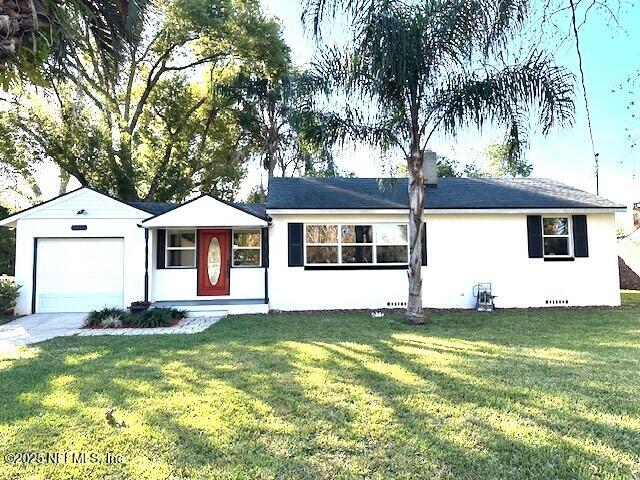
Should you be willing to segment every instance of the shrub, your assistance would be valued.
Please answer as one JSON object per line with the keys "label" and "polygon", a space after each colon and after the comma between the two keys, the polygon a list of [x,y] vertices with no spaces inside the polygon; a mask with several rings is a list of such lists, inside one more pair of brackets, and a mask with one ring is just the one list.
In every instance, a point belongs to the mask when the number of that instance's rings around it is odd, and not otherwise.
{"label": "shrub", "polygon": [[131,326],[141,328],[147,328],[166,327],[171,326],[173,320],[181,319],[186,316],[186,312],[182,310],[170,308],[158,308],[142,311],[127,311],[116,308],[105,308],[101,310],[91,312],[85,321],[84,327],[118,328],[123,326]]}
{"label": "shrub", "polygon": [[179,309],[171,308],[172,318],[175,320],[179,320],[185,318],[187,314],[187,312],[188,311]]}
{"label": "shrub", "polygon": [[147,328],[166,327],[171,326],[171,322],[174,318],[172,309],[162,308],[155,308],[136,313],[131,315],[129,319],[130,322],[133,326],[141,328]]}
{"label": "shrub", "polygon": [[15,284],[15,281],[9,277],[2,276],[0,279],[0,313],[8,310],[13,308],[19,295],[19,290],[21,287]]}
{"label": "shrub", "polygon": [[93,311],[90,313],[85,321],[84,326],[93,327],[102,326],[103,320],[116,317],[122,322],[125,313],[123,310],[116,308],[104,308],[104,309]]}
{"label": "shrub", "polygon": [[113,315],[115,316],[108,316],[102,319],[101,323],[100,321],[100,326],[104,328],[117,328],[121,327],[123,322],[121,316]]}

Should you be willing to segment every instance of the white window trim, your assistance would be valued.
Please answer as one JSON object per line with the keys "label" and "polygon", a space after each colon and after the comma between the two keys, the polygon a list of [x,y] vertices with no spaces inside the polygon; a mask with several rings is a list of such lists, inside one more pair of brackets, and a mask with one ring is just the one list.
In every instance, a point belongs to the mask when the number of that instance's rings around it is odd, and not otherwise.
{"label": "white window trim", "polygon": [[[329,222],[321,223],[315,222],[313,223],[305,223],[303,230],[303,240],[304,262],[304,266],[404,266],[408,264],[409,258],[409,239],[407,238],[406,248],[407,252],[406,257],[408,261],[402,262],[393,262],[378,263],[377,258],[377,246],[405,246],[400,244],[386,243],[377,243],[376,230],[376,225],[405,225],[407,228],[407,237],[408,235],[408,224],[399,222],[363,222],[357,222],[339,223]],[[307,243],[307,226],[333,226],[337,226],[337,243],[319,243],[313,242]],[[342,242],[342,226],[372,226],[372,242],[368,243]],[[307,246],[330,247],[334,246],[337,247],[337,263],[310,263],[307,259]],[[354,262],[342,262],[342,246],[365,246],[372,247],[372,263]]]}
{"label": "white window trim", "polygon": [[[232,251],[231,250],[232,262],[232,266],[235,268],[258,268],[262,267],[262,232],[260,228],[248,228],[244,229],[232,229],[231,239]],[[236,249],[249,250],[259,250],[259,260],[257,265],[237,265],[235,262],[235,257],[234,253]],[[260,242],[258,247],[236,247],[235,242],[235,238],[234,236],[236,232],[240,233],[247,232],[258,232]]]}
{"label": "white window trim", "polygon": [[[166,229],[164,233],[165,235],[165,269],[191,269],[196,268],[197,264],[197,256],[198,238],[198,234],[197,229]],[[194,250],[194,264],[187,266],[173,266],[169,265],[169,252],[177,250]],[[194,232],[194,247],[169,247],[169,236],[170,232],[188,232],[186,233]]]}
{"label": "white window trim", "polygon": [[[574,254],[573,249],[573,232],[572,215],[547,215],[542,217],[542,226],[541,224],[542,232],[542,244],[543,258],[573,258]],[[567,238],[568,246],[568,255],[546,255],[544,248],[544,242],[545,238]],[[559,218],[567,218],[567,229],[568,233],[565,235],[549,235],[544,233],[544,219],[556,219]]]}

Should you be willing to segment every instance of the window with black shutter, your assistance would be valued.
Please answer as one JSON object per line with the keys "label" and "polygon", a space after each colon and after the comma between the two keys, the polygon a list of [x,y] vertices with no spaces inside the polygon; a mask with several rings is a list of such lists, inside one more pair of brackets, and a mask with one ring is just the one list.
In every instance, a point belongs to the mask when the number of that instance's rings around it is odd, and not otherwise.
{"label": "window with black shutter", "polygon": [[575,257],[588,257],[589,255],[587,227],[587,219],[586,215],[573,215],[573,232],[574,254]]}
{"label": "window with black shutter", "polygon": [[529,258],[543,258],[542,241],[542,217],[538,215],[529,215],[527,218],[528,247]]}
{"label": "window with black shutter", "polygon": [[166,231],[163,229],[157,229],[156,232],[156,269],[165,269],[165,259],[166,251],[165,247],[166,243]]}
{"label": "window with black shutter", "polygon": [[303,223],[288,223],[288,264],[290,267],[303,266],[304,261],[303,254]]}

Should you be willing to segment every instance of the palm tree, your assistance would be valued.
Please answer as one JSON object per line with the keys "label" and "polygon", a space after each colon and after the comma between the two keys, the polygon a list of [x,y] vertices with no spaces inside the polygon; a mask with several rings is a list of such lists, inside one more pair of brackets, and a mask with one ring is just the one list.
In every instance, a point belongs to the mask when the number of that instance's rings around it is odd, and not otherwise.
{"label": "palm tree", "polygon": [[[327,90],[348,101],[336,117],[335,129],[351,139],[371,142],[384,149],[399,148],[405,155],[408,167],[409,229],[410,256],[408,270],[409,287],[406,320],[411,323],[424,323],[422,304],[421,243],[424,203],[423,155],[435,133],[442,132],[453,135],[463,128],[488,124],[505,127],[510,158],[517,159],[526,145],[528,117],[536,117],[545,135],[554,126],[570,125],[573,121],[573,77],[567,70],[556,65],[544,52],[532,51],[521,60],[507,63],[510,42],[525,22],[528,9],[528,0],[425,0],[414,2],[399,0],[307,0],[302,21],[312,25],[315,36],[320,41],[324,23],[343,12],[350,23],[347,47],[323,47],[315,65],[318,75],[325,80]],[[358,99],[364,108],[354,107],[353,99]]]}
{"label": "palm tree", "polygon": [[131,40],[132,35],[139,33],[144,11],[149,0],[0,0],[0,84],[6,88],[15,79],[26,79],[35,83],[42,83],[48,66],[48,60],[53,59],[54,69],[64,65],[64,57],[75,50],[75,44],[80,39],[76,37],[81,30],[78,25],[85,25],[102,56],[102,61],[114,70],[124,44]]}

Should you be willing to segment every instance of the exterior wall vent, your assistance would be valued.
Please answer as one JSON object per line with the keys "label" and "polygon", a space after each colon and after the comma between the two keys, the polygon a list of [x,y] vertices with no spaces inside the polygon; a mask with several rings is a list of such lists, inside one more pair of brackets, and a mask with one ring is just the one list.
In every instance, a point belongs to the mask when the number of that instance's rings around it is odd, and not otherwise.
{"label": "exterior wall vent", "polygon": [[570,302],[566,299],[546,299],[545,302],[546,305],[568,305],[569,303]]}
{"label": "exterior wall vent", "polygon": [[396,308],[405,307],[407,306],[407,302],[405,301],[389,302],[389,301],[385,304],[390,308]]}

